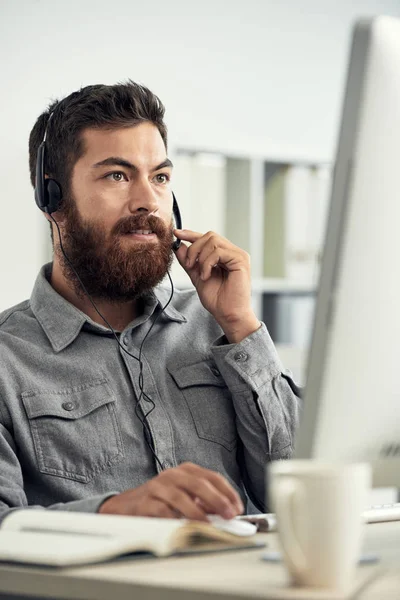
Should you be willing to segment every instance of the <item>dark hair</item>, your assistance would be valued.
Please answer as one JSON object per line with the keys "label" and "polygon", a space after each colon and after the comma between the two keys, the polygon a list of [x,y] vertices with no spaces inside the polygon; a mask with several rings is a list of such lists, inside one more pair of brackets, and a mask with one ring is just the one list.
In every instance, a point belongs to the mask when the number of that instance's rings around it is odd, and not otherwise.
{"label": "dark hair", "polygon": [[[158,129],[167,149],[167,129],[163,120],[165,109],[160,99],[147,88],[130,80],[114,85],[93,85],[84,87],[61,100],[51,103],[46,111],[39,116],[31,132],[29,140],[29,162],[31,183],[35,188],[37,151],[44,136],[47,125],[49,122],[46,141],[46,157],[45,172],[60,183],[64,195],[68,193],[73,166],[84,153],[84,146],[81,134],[85,128],[100,128],[111,129],[135,125],[146,121],[152,122]],[[48,118],[53,113],[50,123]]]}

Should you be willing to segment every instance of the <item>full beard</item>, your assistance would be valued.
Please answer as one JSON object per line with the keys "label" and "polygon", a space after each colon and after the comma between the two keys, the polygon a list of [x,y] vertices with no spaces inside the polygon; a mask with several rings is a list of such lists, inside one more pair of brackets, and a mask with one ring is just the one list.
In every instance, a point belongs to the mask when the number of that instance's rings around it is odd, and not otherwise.
{"label": "full beard", "polygon": [[[70,202],[65,214],[65,224],[62,231],[62,243],[67,260],[58,243],[54,244],[64,277],[70,282],[78,296],[83,298],[85,293],[79,279],[91,297],[116,303],[135,300],[146,294],[162,281],[171,266],[173,258],[172,246],[173,240],[173,230],[172,221],[168,228],[160,218],[142,213],[121,219],[108,234],[103,224],[82,221],[74,202]],[[126,238],[132,230],[152,230],[159,239],[155,242],[135,242],[130,245]]]}

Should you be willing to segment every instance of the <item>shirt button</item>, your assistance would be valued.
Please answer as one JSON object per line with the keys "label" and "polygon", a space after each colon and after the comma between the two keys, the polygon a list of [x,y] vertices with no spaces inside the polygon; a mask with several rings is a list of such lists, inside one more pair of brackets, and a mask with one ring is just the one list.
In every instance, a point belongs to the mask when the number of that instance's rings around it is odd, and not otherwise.
{"label": "shirt button", "polygon": [[65,402],[62,404],[62,408],[67,411],[72,411],[75,407],[75,403],[71,402]]}
{"label": "shirt button", "polygon": [[213,366],[211,366],[210,369],[213,374],[215,377],[219,377],[220,375],[220,373],[217,367]]}
{"label": "shirt button", "polygon": [[234,358],[235,361],[239,362],[243,362],[247,361],[249,357],[247,353],[243,351],[238,351],[240,352],[235,353]]}
{"label": "shirt button", "polygon": [[163,469],[166,469],[164,470],[171,468],[172,466],[171,462],[167,460],[164,460],[162,464]]}

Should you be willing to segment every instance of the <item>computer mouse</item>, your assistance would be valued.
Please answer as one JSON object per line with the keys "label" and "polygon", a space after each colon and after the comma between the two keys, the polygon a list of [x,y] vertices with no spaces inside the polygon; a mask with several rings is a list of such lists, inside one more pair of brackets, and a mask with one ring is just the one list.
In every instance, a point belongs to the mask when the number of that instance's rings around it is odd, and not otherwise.
{"label": "computer mouse", "polygon": [[257,526],[251,523],[234,519],[226,520],[221,517],[217,515],[206,515],[211,524],[218,529],[231,533],[235,535],[244,537],[254,535],[257,531]]}

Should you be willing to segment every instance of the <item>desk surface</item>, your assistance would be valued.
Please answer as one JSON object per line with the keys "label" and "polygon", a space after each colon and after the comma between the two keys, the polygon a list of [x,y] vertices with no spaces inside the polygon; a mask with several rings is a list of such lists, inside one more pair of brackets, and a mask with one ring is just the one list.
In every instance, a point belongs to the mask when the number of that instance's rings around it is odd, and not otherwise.
{"label": "desk surface", "polygon": [[[309,589],[291,588],[287,574],[282,564],[268,563],[260,559],[265,550],[258,549],[161,559],[128,559],[87,567],[58,570],[0,565],[0,598],[11,600],[13,594],[26,598],[55,598],[60,599],[99,600],[143,598],[147,600],[257,600],[261,599],[290,600],[338,599],[339,595]],[[398,600],[400,596],[400,522],[366,525],[364,549],[369,552],[378,553],[381,557],[380,565],[359,567],[356,584],[353,591],[359,600]],[[277,549],[277,534],[258,534],[259,538],[266,542],[270,550]]]}

